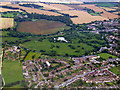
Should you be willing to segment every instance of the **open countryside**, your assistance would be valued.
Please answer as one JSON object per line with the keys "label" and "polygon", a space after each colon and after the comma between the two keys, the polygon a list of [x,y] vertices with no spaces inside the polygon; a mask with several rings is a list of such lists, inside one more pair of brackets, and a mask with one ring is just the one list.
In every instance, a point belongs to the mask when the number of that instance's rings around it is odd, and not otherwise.
{"label": "open countryside", "polygon": [[[74,21],[72,22],[76,24],[89,23],[92,21],[94,21],[99,20],[97,21],[103,20],[107,20],[109,19],[99,16],[93,16],[88,13],[83,11],[70,10],[68,11],[59,11],[59,12],[71,15],[71,16],[75,16],[73,15],[78,16],[78,17],[71,18],[71,20]],[[74,13],[73,14],[73,12],[74,12]]]}
{"label": "open countryside", "polygon": [[44,19],[36,21],[31,21],[21,22],[18,27],[18,31],[23,32],[28,32],[36,34],[51,34],[61,30],[63,30],[68,27],[69,26],[67,26],[63,23],[55,21],[51,21],[43,20]]}
{"label": "open countryside", "polygon": [[[79,16],[77,17],[72,18],[70,19],[74,22],[73,23],[77,24],[88,23],[92,21],[99,20],[97,21],[101,20],[105,20],[109,19],[118,18],[118,15],[117,15],[113,13],[108,12],[103,9],[102,8],[97,6],[94,4],[76,5],[77,6],[73,5],[65,4],[67,5],[59,4],[54,4],[38,3],[33,3],[37,5],[43,6],[43,8],[44,10],[37,9],[33,8],[31,8],[20,6],[16,4],[12,5],[7,5],[10,6],[15,7],[25,10],[29,13],[35,13],[48,15],[61,16],[62,16],[60,13],[68,14],[72,16],[72,15]],[[86,7],[95,11],[96,12],[104,12],[100,15],[102,16],[93,16],[89,14],[89,13],[83,10],[85,7]],[[49,11],[47,10],[57,10],[57,12]],[[20,4],[24,4],[26,3],[22,3]],[[85,17],[88,16],[88,18]],[[28,4],[27,2],[26,4]]]}
{"label": "open countryside", "polygon": [[[18,1],[12,1],[1,6],[2,7],[1,18],[6,19],[11,19],[14,21],[4,20],[4,27],[1,27],[0,32],[0,39],[2,39],[2,44],[0,56],[1,60],[0,69],[0,89],[7,89],[11,88],[12,89],[17,88],[15,89],[24,88],[43,88],[47,89],[47,88],[51,89],[62,88],[73,88],[96,89],[100,88],[111,89],[119,89],[120,85],[120,43],[119,32],[120,34],[119,18],[115,16],[114,18],[113,13],[118,12],[117,8],[119,3],[115,2],[83,2],[73,1],[69,3],[60,3],[46,2],[47,0],[41,0],[44,2],[34,2],[26,0],[26,2],[21,1],[17,0]],[[101,7],[109,8],[116,9],[113,11],[107,11]],[[107,12],[105,17],[103,16],[104,12]],[[54,1],[56,0],[48,0],[50,1]],[[70,0],[64,0],[65,2]],[[14,25],[8,25],[12,23]]]}
{"label": "open countryside", "polygon": [[0,12],[4,12],[11,11],[16,11],[23,12],[20,10],[16,10],[12,9],[0,8],[1,11]]}
{"label": "open countryside", "polygon": [[13,4],[15,5],[7,5],[9,6],[19,8],[24,10],[28,12],[29,13],[35,13],[48,15],[60,16],[62,14],[60,14],[53,12],[41,10],[37,9],[31,8],[20,6],[16,4],[17,5]]}
{"label": "open countryside", "polygon": [[112,13],[110,13],[101,8],[96,6],[92,4],[93,5],[81,5],[79,6],[86,7],[92,9],[97,12],[104,12],[100,15],[103,17],[112,19],[117,18],[118,18],[118,15],[116,15]]}

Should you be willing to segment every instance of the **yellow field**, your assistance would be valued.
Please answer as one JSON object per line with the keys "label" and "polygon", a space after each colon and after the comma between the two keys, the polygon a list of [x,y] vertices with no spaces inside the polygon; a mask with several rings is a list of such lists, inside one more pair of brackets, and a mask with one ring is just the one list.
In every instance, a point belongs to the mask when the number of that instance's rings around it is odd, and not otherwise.
{"label": "yellow field", "polygon": [[48,15],[60,16],[62,14],[60,14],[53,12],[41,10],[37,9],[31,8],[20,6],[16,4],[12,5],[7,5],[10,6],[20,8],[27,11],[29,13],[35,13]]}
{"label": "yellow field", "polygon": [[56,10],[60,10],[60,9],[50,5],[42,3],[33,3],[37,5],[43,6],[45,10],[49,10],[53,9]]}
{"label": "yellow field", "polygon": [[88,9],[92,9],[96,12],[103,12],[103,14],[101,14],[101,16],[107,18],[111,19],[118,18],[118,15],[116,15],[112,13],[110,13],[101,8],[98,7],[92,4],[93,5],[81,5],[79,6],[90,8]]}
{"label": "yellow field", "polygon": [[93,16],[88,13],[83,11],[70,10],[68,11],[59,11],[59,12],[71,15],[72,16],[77,15],[79,17],[73,18],[70,19],[74,22],[73,23],[77,24],[88,23],[90,23],[88,22],[99,20],[97,21],[102,20],[107,20],[109,19],[99,16]]}
{"label": "yellow field", "polygon": [[117,9],[120,7],[113,7],[111,8]]}
{"label": "yellow field", "polygon": [[64,11],[65,10],[74,9],[66,5],[58,4],[51,4],[49,5],[59,9]]}
{"label": "yellow field", "polygon": [[15,26],[14,25],[14,19],[12,18],[0,18],[0,29],[4,29],[7,28]]}
{"label": "yellow field", "polygon": [[99,7],[107,11],[112,11],[117,10],[115,8],[111,8],[105,7]]}
{"label": "yellow field", "polygon": [[120,12],[114,12],[112,13],[116,14],[120,13]]}
{"label": "yellow field", "polygon": [[11,2],[0,2],[0,5],[6,5],[11,4]]}
{"label": "yellow field", "polygon": [[[73,9],[73,8],[66,6],[68,5],[56,4],[50,4],[38,3],[33,3],[37,5],[43,6],[45,10],[52,10],[50,9],[59,10],[66,10]],[[23,4],[28,4],[26,3],[20,3]]]}
{"label": "yellow field", "polygon": [[0,8],[0,12],[4,12],[11,11],[16,11],[23,12],[20,10],[16,10],[12,9]]}

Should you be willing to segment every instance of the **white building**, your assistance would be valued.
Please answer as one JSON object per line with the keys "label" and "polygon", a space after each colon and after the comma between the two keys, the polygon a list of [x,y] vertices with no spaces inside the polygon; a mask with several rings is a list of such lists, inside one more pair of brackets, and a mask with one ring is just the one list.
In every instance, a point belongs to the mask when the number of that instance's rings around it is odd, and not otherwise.
{"label": "white building", "polygon": [[[57,40],[60,41],[69,42],[63,37],[58,37]],[[56,40],[56,38],[53,39]]]}
{"label": "white building", "polygon": [[46,63],[49,68],[50,64],[47,60],[46,62]]}

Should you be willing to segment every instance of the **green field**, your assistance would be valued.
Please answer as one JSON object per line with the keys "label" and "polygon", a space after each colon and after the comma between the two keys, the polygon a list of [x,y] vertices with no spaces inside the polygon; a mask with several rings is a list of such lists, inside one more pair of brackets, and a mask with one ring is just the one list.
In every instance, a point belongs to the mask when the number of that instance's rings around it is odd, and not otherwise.
{"label": "green field", "polygon": [[[41,53],[33,52],[29,52],[25,58],[24,60],[28,60],[37,59],[41,56]],[[33,57],[34,55],[34,59]]]}
{"label": "green field", "polygon": [[120,76],[120,66],[112,68],[109,70],[111,71],[115,74],[119,76]]}
{"label": "green field", "polygon": [[98,3],[97,6],[102,7],[114,7],[120,5],[117,3]]}
{"label": "green field", "polygon": [[9,36],[7,34],[10,32],[6,31],[0,31],[0,36]]}
{"label": "green field", "polygon": [[[20,14],[26,14],[26,12],[13,11],[9,12],[5,12],[1,13],[1,15],[2,17],[13,18],[16,16],[18,16]],[[11,12],[12,12],[12,13],[11,14]]]}
{"label": "green field", "polygon": [[110,58],[108,57],[116,58],[116,56],[106,53],[101,53],[97,55],[101,57],[102,57],[102,58],[107,60],[108,59]]}
{"label": "green field", "polygon": [[[59,42],[53,43],[55,42],[50,42],[46,39],[41,42],[36,40],[35,40],[27,42],[22,44],[22,46],[31,50],[41,51],[41,50],[46,54],[50,54],[52,50],[53,51],[55,51],[53,52],[59,55],[65,55],[66,54],[71,55],[75,55],[79,56],[85,54],[85,52],[89,51],[95,48],[92,47],[87,45],[88,44],[83,43],[79,43],[75,44],[76,43],[69,43]],[[73,45],[71,46],[75,48],[74,49],[70,48],[69,45]],[[77,51],[79,52],[76,52]]]}
{"label": "green field", "polygon": [[[6,42],[4,41],[10,42],[14,42],[19,40],[21,38],[13,37],[2,37],[2,42]],[[1,37],[0,36],[0,38],[1,38]]]}
{"label": "green field", "polygon": [[[9,60],[9,61],[4,59],[2,71],[2,76],[3,76],[5,81],[5,85],[7,85],[13,83],[17,81],[21,81],[25,79],[24,78],[22,72],[22,65],[20,65],[19,61],[13,61]],[[14,86],[15,86],[15,85],[14,84]]]}

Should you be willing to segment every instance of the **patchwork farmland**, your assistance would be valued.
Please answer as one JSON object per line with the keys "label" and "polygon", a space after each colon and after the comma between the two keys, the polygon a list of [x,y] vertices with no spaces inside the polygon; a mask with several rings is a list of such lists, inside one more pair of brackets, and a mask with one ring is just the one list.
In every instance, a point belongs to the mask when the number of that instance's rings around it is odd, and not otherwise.
{"label": "patchwork farmland", "polygon": [[34,21],[31,21],[21,22],[18,27],[18,29],[17,27],[18,31],[23,32],[28,32],[36,34],[49,34],[54,33],[61,30],[65,30],[63,29],[69,27],[64,24],[60,22],[53,21],[41,20],[43,19],[36,21],[32,22]]}
{"label": "patchwork farmland", "polygon": [[115,8],[107,7],[99,7],[107,11],[111,11],[112,9],[112,11],[117,10]]}
{"label": "patchwork farmland", "polygon": [[[89,14],[88,13],[83,11],[70,10],[68,11],[59,11],[62,13],[68,14],[72,16],[76,15],[77,16],[79,17],[73,18],[70,19],[74,22],[73,23],[77,24],[88,23],[92,21],[99,20],[97,21],[103,20],[107,20],[109,19],[99,16],[93,16]],[[73,14],[73,12],[74,12],[74,13]]]}
{"label": "patchwork farmland", "polygon": [[72,9],[74,9],[66,5],[58,4],[50,4],[50,6],[52,6],[56,8],[58,8],[63,11],[66,10],[64,11]]}
{"label": "patchwork farmland", "polygon": [[0,12],[5,12],[12,11],[16,11],[23,12],[21,10],[9,9],[4,8],[0,8]]}
{"label": "patchwork farmland", "polygon": [[3,5],[8,5],[12,3],[10,2],[0,2],[0,6]]}
{"label": "patchwork farmland", "polygon": [[9,28],[14,26],[14,19],[12,18],[0,18],[0,29],[2,29]]}
{"label": "patchwork farmland", "polygon": [[111,19],[118,18],[118,15],[116,15],[112,13],[110,13],[101,8],[98,7],[92,4],[93,5],[81,5],[79,6],[86,7],[95,11],[96,12],[104,12],[100,15],[103,17]]}
{"label": "patchwork farmland", "polygon": [[12,5],[8,5],[8,6],[15,7],[22,9],[29,13],[35,13],[48,15],[60,16],[62,14],[60,14],[53,12],[41,10],[32,8],[24,7],[20,6],[16,4]]}
{"label": "patchwork farmland", "polygon": [[57,10],[61,10],[58,8],[47,4],[41,3],[33,3],[37,5],[43,6],[45,10],[50,10],[52,9]]}
{"label": "patchwork farmland", "polygon": [[[79,16],[77,17],[71,18],[72,21],[74,21],[72,22],[76,24],[89,23],[92,21],[98,21],[111,19],[118,18],[118,17],[117,13],[111,13],[106,10],[115,10],[116,8],[99,7],[95,6],[95,4],[89,4],[75,5],[65,4],[67,5],[63,4],[54,4],[38,3],[33,3],[37,5],[43,6],[43,9],[45,10],[43,10],[32,8],[20,6],[17,4],[12,4],[7,6],[16,7],[22,9],[28,12],[29,13],[45,14],[46,15],[62,16],[63,15],[59,13],[69,14],[71,16]],[[92,13],[91,15],[86,11],[84,9],[85,7],[93,10],[96,12],[104,12],[100,14],[102,15],[100,16],[92,16]],[[8,9],[2,9],[2,12],[9,11],[11,10]],[[57,10],[57,12],[49,11],[47,10]],[[22,3],[25,4],[30,4],[28,3]]]}

